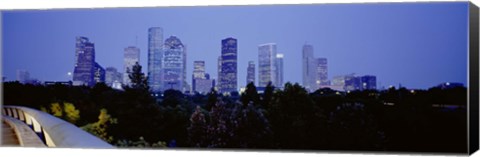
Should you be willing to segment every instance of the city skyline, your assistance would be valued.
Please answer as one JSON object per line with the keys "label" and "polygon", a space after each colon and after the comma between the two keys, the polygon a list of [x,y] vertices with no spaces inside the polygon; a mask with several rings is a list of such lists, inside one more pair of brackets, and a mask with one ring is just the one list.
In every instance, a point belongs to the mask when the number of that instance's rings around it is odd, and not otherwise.
{"label": "city skyline", "polygon": [[[217,60],[221,50],[219,41],[228,37],[238,38],[238,60],[237,73],[238,88],[244,87],[243,80],[246,76],[249,60],[257,61],[257,44],[273,42],[277,43],[279,53],[284,51],[284,82],[297,82],[301,84],[301,59],[302,47],[306,42],[314,47],[314,57],[328,58],[328,79],[332,80],[334,76],[356,73],[362,75],[377,75],[377,87],[401,84],[410,88],[428,88],[443,82],[459,82],[466,85],[467,49],[467,32],[463,29],[455,29],[467,27],[467,12],[462,12],[468,3],[440,3],[426,5],[421,4],[385,4],[379,5],[357,4],[329,5],[258,6],[198,7],[178,7],[126,9],[30,11],[8,11],[3,13],[4,37],[4,76],[13,81],[17,69],[24,69],[30,72],[31,77],[46,81],[63,81],[68,79],[67,72],[73,72],[74,48],[73,41],[76,36],[84,36],[95,42],[96,61],[104,67],[114,67],[121,70],[123,57],[121,49],[134,44],[141,50],[141,64],[144,68],[143,72],[147,73],[147,52],[148,29],[152,27],[162,27],[164,36],[177,35],[188,48],[186,78],[191,81],[191,69],[193,69],[193,60],[205,60],[206,72],[217,80]],[[120,26],[108,31],[112,25],[101,21],[108,15],[113,15],[113,25],[125,20],[132,20],[134,25]],[[56,28],[75,19],[90,19],[92,23],[79,28],[70,24],[60,30]],[[166,19],[151,22],[139,15],[157,15],[161,13],[175,13],[172,15],[158,16]],[[31,59],[48,57],[55,58],[55,63],[41,65]],[[235,16],[223,22],[216,20],[207,23],[198,21],[198,17],[212,19]],[[248,22],[255,25],[235,25],[236,20]],[[190,14],[192,18],[176,19]],[[40,31],[54,34],[50,36],[43,35]],[[335,14],[336,20],[325,16]],[[31,46],[23,46],[19,43],[26,43]],[[38,41],[39,36],[47,40]],[[305,20],[312,17],[319,20]],[[195,26],[188,25],[192,23],[199,24]],[[47,21],[40,25],[39,21]],[[31,58],[22,56],[35,56]]]}

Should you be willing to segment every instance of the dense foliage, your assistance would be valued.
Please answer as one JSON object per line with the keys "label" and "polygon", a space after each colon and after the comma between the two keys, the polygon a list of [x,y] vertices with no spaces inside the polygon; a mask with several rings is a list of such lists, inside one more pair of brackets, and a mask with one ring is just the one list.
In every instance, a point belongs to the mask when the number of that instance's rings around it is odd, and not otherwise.
{"label": "dense foliage", "polygon": [[445,89],[436,87],[426,90],[411,91],[404,88],[397,89],[393,88],[382,91],[370,90],[345,93],[328,89],[321,89],[309,94],[303,87],[297,84],[286,83],[282,90],[277,89],[269,84],[264,93],[259,93],[253,84],[248,85],[246,91],[239,96],[221,96],[214,90],[205,95],[185,95],[178,91],[172,90],[164,91],[163,96],[153,97],[149,90],[143,75],[138,75],[131,80],[139,79],[135,83],[121,91],[113,89],[103,84],[98,84],[91,88],[83,86],[21,84],[17,82],[4,82],[4,104],[21,105],[43,110],[66,120],[117,146],[126,147],[182,147],[227,148],[286,149],[321,150],[367,150],[465,152],[467,146],[466,87],[457,87]]}

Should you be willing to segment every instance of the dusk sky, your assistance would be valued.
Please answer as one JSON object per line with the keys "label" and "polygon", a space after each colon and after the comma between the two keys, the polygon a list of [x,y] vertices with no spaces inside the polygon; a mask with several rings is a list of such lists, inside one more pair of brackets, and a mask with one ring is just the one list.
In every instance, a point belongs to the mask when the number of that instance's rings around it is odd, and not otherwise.
{"label": "dusk sky", "polygon": [[444,82],[459,82],[466,85],[467,81],[468,2],[442,3],[391,3],[343,4],[248,6],[172,7],[142,8],[27,10],[2,12],[2,29],[3,37],[2,69],[7,81],[16,80],[16,69],[24,69],[29,71],[31,77],[44,81],[67,81],[67,72],[73,72],[75,52],[75,36],[85,36],[95,43],[96,61],[105,68],[112,66],[123,72],[123,58],[124,48],[135,45],[141,49],[140,60],[144,72],[147,72],[147,53],[148,27],[163,27],[165,40],[172,35],[177,36],[187,48],[187,80],[191,85],[191,76],[193,69],[193,60],[205,60],[207,73],[217,78],[217,58],[221,52],[221,40],[230,37],[236,38],[238,42],[238,87],[245,86],[248,61],[254,61],[256,65],[257,84],[258,82],[258,45],[266,43],[276,43],[278,52],[284,54],[284,81],[302,83],[302,46],[306,43],[313,45],[315,57],[324,57],[328,59],[328,78],[353,73],[360,75],[376,75],[378,87],[401,84],[409,88],[428,88]]}

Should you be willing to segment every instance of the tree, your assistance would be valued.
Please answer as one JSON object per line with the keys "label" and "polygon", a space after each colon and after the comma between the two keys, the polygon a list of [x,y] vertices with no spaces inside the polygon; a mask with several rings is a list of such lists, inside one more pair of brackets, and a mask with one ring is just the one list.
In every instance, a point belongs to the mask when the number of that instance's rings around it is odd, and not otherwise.
{"label": "tree", "polygon": [[98,120],[97,122],[88,124],[84,126],[80,127],[81,128],[86,131],[91,133],[104,140],[110,143],[113,142],[113,137],[109,135],[108,136],[107,129],[110,124],[115,124],[117,123],[117,119],[112,117],[108,113],[106,109],[101,109],[100,111],[100,115],[98,116]]}
{"label": "tree", "polygon": [[253,82],[251,82],[247,85],[246,90],[243,94],[242,92],[241,98],[242,104],[246,106],[247,105],[251,102],[253,102],[254,105],[259,105],[260,100],[259,97],[257,90]]}
{"label": "tree", "polygon": [[127,72],[128,73],[130,74],[128,76],[131,81],[130,88],[139,89],[143,89],[147,91],[149,90],[148,81],[147,81],[148,79],[142,71],[142,66],[137,62],[132,66],[132,70],[130,71],[128,67]]}
{"label": "tree", "polygon": [[272,100],[274,89],[275,87],[271,84],[273,83],[269,82],[266,87],[262,98],[263,98],[262,100],[262,104],[265,108],[269,108],[270,106],[270,101]]}
{"label": "tree", "polygon": [[[164,141],[168,141],[168,146],[171,147],[178,145],[179,146],[183,146],[188,145],[188,133],[187,129],[189,126],[189,118],[192,113],[188,111],[187,107],[188,107],[186,103],[181,103],[173,106],[163,105],[160,106],[160,112],[161,116],[158,123],[159,130],[157,134],[153,134],[153,136],[158,136],[160,140]],[[147,132],[151,132],[150,130],[146,130]],[[158,133],[161,133],[160,137]]]}
{"label": "tree", "polygon": [[184,94],[180,91],[172,89],[169,89],[164,91],[164,97],[162,102],[162,106],[167,106],[174,107],[183,103],[185,103],[184,100]]}
{"label": "tree", "polygon": [[116,144],[117,146],[122,147],[136,147],[143,148],[147,147],[160,148],[165,148],[167,144],[165,143],[167,142],[159,141],[154,143],[150,143],[143,138],[145,137],[140,137],[139,136],[138,141],[126,140],[118,140]]}
{"label": "tree", "polygon": [[66,120],[70,122],[71,123],[75,124],[80,118],[80,111],[76,109],[74,105],[71,103],[64,103],[64,108],[65,116]]}
{"label": "tree", "polygon": [[252,102],[248,103],[250,104],[245,105],[238,103],[233,108],[230,116],[230,120],[231,124],[230,127],[234,136],[231,137],[231,141],[228,147],[239,148],[267,148],[268,144],[270,144],[272,138],[271,137],[272,134],[269,123],[265,116],[263,115],[261,107],[256,108]]}
{"label": "tree", "polygon": [[276,141],[276,147],[294,149],[310,149],[319,143],[314,137],[321,131],[322,125],[325,121],[320,118],[325,117],[320,114],[321,112],[316,109],[313,102],[305,88],[296,83],[293,86],[291,83],[287,82],[283,91],[276,92],[272,100],[271,106],[268,110],[268,116],[271,123],[274,134],[274,138]]}
{"label": "tree", "polygon": [[197,106],[194,113],[191,115],[190,120],[190,126],[186,129],[188,129],[189,139],[191,146],[198,147],[204,147],[205,145],[206,130],[207,128],[205,116],[202,112],[202,110],[200,106]]}
{"label": "tree", "polygon": [[216,90],[212,87],[210,92],[208,94],[208,98],[206,106],[205,106],[208,111],[211,111],[211,108],[217,103],[218,99],[218,94]]}
{"label": "tree", "polygon": [[[49,114],[50,113],[55,116],[63,119],[73,124],[75,124],[80,118],[80,111],[76,109],[74,105],[71,103],[66,102],[62,103],[63,105],[63,106],[59,104],[61,103],[55,102],[57,103],[52,103],[50,106]],[[40,109],[47,112],[49,111],[45,108]]]}
{"label": "tree", "polygon": [[217,101],[217,102],[214,106],[213,105],[209,114],[210,115],[210,119],[209,124],[207,128],[207,139],[208,143],[206,145],[210,148],[219,148],[226,147],[229,141],[233,136],[233,135],[227,123],[229,120],[228,118],[230,114],[228,112],[223,101]]}

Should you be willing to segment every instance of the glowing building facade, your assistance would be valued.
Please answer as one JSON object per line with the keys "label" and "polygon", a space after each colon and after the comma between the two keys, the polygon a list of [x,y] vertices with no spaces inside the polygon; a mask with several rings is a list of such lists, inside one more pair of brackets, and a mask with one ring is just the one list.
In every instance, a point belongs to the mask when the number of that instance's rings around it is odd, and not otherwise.
{"label": "glowing building facade", "polygon": [[221,41],[221,55],[219,59],[221,66],[220,64],[219,79],[218,77],[219,83],[219,90],[221,93],[225,93],[237,91],[237,39],[229,37]]}
{"label": "glowing building facade", "polygon": [[162,55],[163,39],[163,29],[160,27],[152,27],[148,29],[148,73],[147,71],[148,77],[148,83],[152,91],[157,92],[158,92],[162,89],[161,82],[162,77],[161,73],[162,65],[162,59],[163,53]]}

